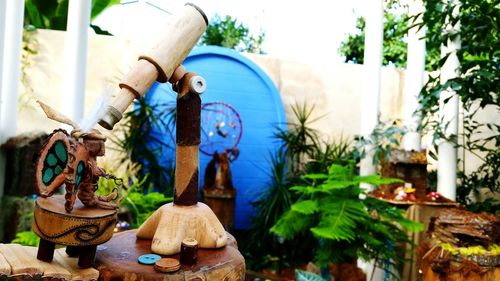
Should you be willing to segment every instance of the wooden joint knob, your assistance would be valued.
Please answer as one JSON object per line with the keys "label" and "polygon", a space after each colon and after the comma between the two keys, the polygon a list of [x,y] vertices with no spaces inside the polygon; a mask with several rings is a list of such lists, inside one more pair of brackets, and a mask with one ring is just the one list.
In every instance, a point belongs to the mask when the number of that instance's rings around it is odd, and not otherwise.
{"label": "wooden joint knob", "polygon": [[201,95],[206,89],[206,82],[204,78],[200,76],[196,75],[196,76],[191,77],[189,81],[189,88],[190,92],[195,93]]}

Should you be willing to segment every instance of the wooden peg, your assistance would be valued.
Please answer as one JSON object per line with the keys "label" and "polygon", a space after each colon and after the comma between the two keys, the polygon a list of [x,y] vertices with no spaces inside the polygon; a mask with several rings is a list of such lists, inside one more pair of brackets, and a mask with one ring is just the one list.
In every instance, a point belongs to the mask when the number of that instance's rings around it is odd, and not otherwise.
{"label": "wooden peg", "polygon": [[195,239],[191,238],[187,238],[182,241],[181,245],[180,260],[181,263],[187,265],[191,265],[196,264],[197,260],[197,257],[198,243]]}

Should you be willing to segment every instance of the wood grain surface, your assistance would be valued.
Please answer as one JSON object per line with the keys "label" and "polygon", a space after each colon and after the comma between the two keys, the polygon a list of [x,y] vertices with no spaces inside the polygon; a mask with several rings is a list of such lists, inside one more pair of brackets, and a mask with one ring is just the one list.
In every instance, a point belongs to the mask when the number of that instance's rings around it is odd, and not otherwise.
{"label": "wood grain surface", "polygon": [[77,200],[71,213],[66,212],[64,206],[65,201],[64,196],[58,195],[46,198],[39,198],[36,200],[33,224],[33,230],[39,237],[57,244],[76,246],[97,245],[103,243],[111,238],[115,226],[117,215],[116,210],[111,210],[89,207],[84,206],[79,200]]}
{"label": "wood grain surface", "polygon": [[94,268],[80,269],[77,264],[77,258],[72,258],[66,255],[65,248],[57,249],[54,254],[54,260],[50,263],[40,261],[36,259],[37,251],[37,247],[22,246],[18,244],[0,244],[0,279],[7,277],[11,280],[38,280],[41,278],[44,280],[97,280],[99,276],[99,272]]}
{"label": "wood grain surface", "polygon": [[[147,239],[136,239],[136,229],[116,234],[113,238],[103,245],[99,246],[96,258],[96,266],[100,272],[100,280],[108,281],[111,280],[149,280],[153,281],[158,280],[200,280],[215,281],[224,280],[228,281],[235,280],[244,280],[245,276],[245,264],[243,256],[239,253],[235,239],[228,234],[227,246],[220,249],[199,249],[197,253],[198,255],[198,262],[193,266],[182,265],[179,271],[172,273],[161,273],[154,270],[153,266],[139,264],[137,260],[139,256],[151,253],[151,240]],[[179,255],[163,256],[179,259]]]}

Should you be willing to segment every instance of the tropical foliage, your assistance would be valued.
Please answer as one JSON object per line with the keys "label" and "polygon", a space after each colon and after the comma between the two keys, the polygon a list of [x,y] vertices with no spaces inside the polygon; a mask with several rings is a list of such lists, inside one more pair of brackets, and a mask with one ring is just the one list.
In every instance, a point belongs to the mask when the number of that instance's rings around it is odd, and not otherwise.
{"label": "tropical foliage", "polygon": [[317,239],[316,258],[318,264],[323,266],[333,262],[350,262],[359,257],[367,260],[386,261],[390,260],[396,263],[404,261],[401,256],[404,252],[403,241],[411,244],[405,231],[422,231],[424,226],[404,218],[404,211],[375,198],[367,197],[363,190],[359,186],[361,182],[376,185],[391,183],[399,181],[395,179],[384,179],[377,175],[367,176],[355,176],[355,164],[352,162],[345,166],[333,164],[327,173],[307,174],[302,177],[307,184],[295,186],[290,189],[299,194],[299,198],[271,229],[272,232],[288,240],[294,239],[305,232],[309,232]]}
{"label": "tropical foliage", "polygon": [[252,36],[248,27],[242,23],[238,23],[238,21],[230,16],[227,16],[222,19],[220,16],[216,15],[211,19],[208,27],[201,39],[201,45],[213,45],[220,46],[241,51],[256,53],[263,53],[261,46],[265,37],[264,33],[262,32],[256,37]]}
{"label": "tropical foliage", "polygon": [[[306,104],[297,104],[291,107],[294,116],[285,129],[277,127],[275,131],[275,137],[282,145],[278,151],[269,155],[272,166],[269,176],[271,180],[267,189],[253,204],[257,212],[251,227],[243,241],[242,245],[248,244],[248,247],[243,246],[242,251],[247,259],[247,267],[254,269],[259,269],[263,267],[273,267],[277,270],[287,267],[306,263],[312,259],[316,244],[314,239],[310,233],[304,233],[296,239],[302,242],[297,244],[296,241],[286,240],[269,232],[270,229],[298,198],[297,194],[292,193],[290,188],[303,182],[301,175],[308,173],[326,173],[332,163],[346,164],[353,156],[350,141],[343,138],[331,141],[322,141],[317,131],[311,128],[311,124],[318,119],[311,118],[314,107]],[[246,237],[250,243],[243,243]]]}
{"label": "tropical foliage", "polygon": [[[118,151],[123,155],[120,163],[128,163],[129,167],[136,166],[140,167],[135,176],[140,180],[145,179],[144,186],[148,187],[152,185],[154,190],[164,193],[168,196],[172,196],[173,184],[173,174],[175,170],[175,145],[173,128],[175,123],[175,104],[171,103],[161,104],[151,104],[152,102],[145,98],[137,100],[134,105],[134,109],[125,113],[123,124],[121,128],[121,133],[110,139],[113,143]],[[163,133],[171,137],[169,138],[163,138]],[[161,161],[162,158],[167,160]]]}
{"label": "tropical foliage", "polygon": [[[66,30],[68,10],[69,0],[25,0],[25,26],[45,29],[62,30]],[[91,10],[91,21],[95,19],[100,14],[109,7],[120,3],[120,0],[93,0]],[[92,24],[89,26],[92,27],[97,34],[103,34],[110,35],[110,33],[101,29],[97,26]]]}
{"label": "tropical foliage", "polygon": [[[499,34],[500,20],[498,9],[500,2],[496,0],[469,0],[457,2],[450,1],[446,3],[438,0],[427,0],[423,23],[431,29],[427,34],[428,49],[436,49],[456,39],[461,37],[461,45],[456,53],[460,64],[458,71],[460,75],[455,78],[444,81],[438,73],[431,73],[427,82],[420,95],[421,109],[419,113],[423,116],[422,130],[431,132],[435,144],[441,139],[447,139],[464,151],[468,151],[484,163],[471,173],[465,173],[465,161],[461,164],[459,175],[459,187],[457,191],[457,200],[467,205],[473,204],[467,197],[471,192],[475,192],[480,188],[486,187],[496,193],[500,192],[500,181],[498,174],[500,167],[500,125],[496,123],[482,122],[480,116],[486,110],[498,114],[500,110],[500,103],[498,97],[500,90],[499,47],[498,43],[500,38]],[[450,89],[455,92],[459,99],[463,108],[462,113],[461,134],[448,136],[442,130],[449,125],[441,119],[436,117],[439,110],[439,101],[441,93]],[[442,68],[450,54],[448,53],[438,62],[438,67]],[[498,211],[498,203],[494,204],[484,204],[489,207],[489,211]],[[461,23],[458,29],[457,23]],[[445,103],[450,102],[448,98]]]}

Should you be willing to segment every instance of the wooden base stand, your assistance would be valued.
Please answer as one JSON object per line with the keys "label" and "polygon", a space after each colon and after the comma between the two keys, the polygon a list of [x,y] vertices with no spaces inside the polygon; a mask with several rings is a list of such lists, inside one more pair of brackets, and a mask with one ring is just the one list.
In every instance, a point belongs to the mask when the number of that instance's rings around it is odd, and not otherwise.
{"label": "wooden base stand", "polygon": [[117,217],[117,210],[108,210],[96,208],[90,208],[83,205],[80,201],[76,201],[72,213],[67,213],[64,208],[65,196],[55,196],[46,198],[40,198],[36,200],[34,216],[32,227],[34,232],[41,238],[38,250],[37,259],[47,262],[51,262],[54,255],[55,244],[67,245],[66,253],[71,257],[79,257],[78,264],[81,268],[88,268],[93,265],[97,246],[107,241],[112,237]]}
{"label": "wooden base stand", "polygon": [[[213,281],[234,281],[245,280],[245,262],[243,256],[239,253],[235,239],[230,234],[226,234],[227,237],[226,242],[227,246],[219,249],[198,249],[197,254],[197,262],[193,265],[181,264],[179,271],[168,273],[157,272],[152,265],[145,265],[138,263],[137,258],[142,255],[151,253],[151,246],[152,240],[148,239],[137,239],[136,234],[137,230],[130,230],[115,234],[112,239],[101,246],[102,250],[97,250],[96,261],[96,266],[100,273],[100,280],[104,281],[119,280],[136,280],[161,281],[165,280],[176,281],[194,280]],[[163,257],[179,259],[181,255],[177,254]]]}
{"label": "wooden base stand", "polygon": [[141,225],[137,233],[137,238],[144,239],[152,239],[151,251],[158,254],[167,255],[176,254],[180,252],[182,241],[186,238],[191,238],[197,240],[199,248],[220,248],[226,245],[227,241],[227,234],[214,213],[207,205],[199,202],[195,205],[189,206],[176,205],[172,203],[166,204],[161,207]]}

